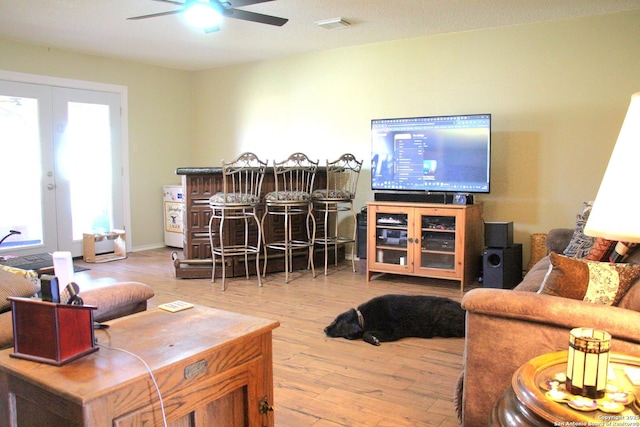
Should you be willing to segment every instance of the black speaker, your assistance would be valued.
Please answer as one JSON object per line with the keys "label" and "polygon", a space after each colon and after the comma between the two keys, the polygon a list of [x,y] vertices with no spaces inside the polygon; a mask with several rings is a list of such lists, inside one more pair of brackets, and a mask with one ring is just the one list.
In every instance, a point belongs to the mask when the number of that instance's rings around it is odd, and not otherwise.
{"label": "black speaker", "polygon": [[357,214],[357,255],[359,259],[367,259],[367,213],[366,208]]}
{"label": "black speaker", "polygon": [[497,288],[510,289],[514,287],[522,281],[522,244],[517,243],[505,248],[485,248],[483,252],[483,287],[488,288]]}
{"label": "black speaker", "polygon": [[487,222],[485,225],[485,246],[492,248],[506,248],[513,245],[513,222]]}
{"label": "black speaker", "polygon": [[41,291],[42,301],[44,301],[56,303],[60,303],[60,296],[59,285],[57,277],[52,275],[43,274],[41,277]]}
{"label": "black speaker", "polygon": [[454,195],[445,193],[414,192],[376,192],[374,195],[374,201],[408,202],[443,204],[452,203]]}

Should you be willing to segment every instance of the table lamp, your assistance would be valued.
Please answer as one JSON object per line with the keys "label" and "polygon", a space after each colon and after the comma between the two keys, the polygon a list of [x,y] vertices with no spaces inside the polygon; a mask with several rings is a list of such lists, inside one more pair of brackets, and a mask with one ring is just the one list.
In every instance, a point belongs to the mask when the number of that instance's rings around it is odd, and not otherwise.
{"label": "table lamp", "polygon": [[611,335],[605,331],[589,328],[574,328],[570,332],[566,377],[566,387],[569,392],[576,395],[580,395],[595,399],[604,397],[608,378],[609,360],[609,353],[611,346]]}
{"label": "table lamp", "polygon": [[[637,216],[640,211],[640,198],[624,184],[634,179],[640,158],[640,92],[632,95],[629,107],[592,208],[584,230],[585,235],[602,238],[618,242],[610,259],[613,263],[622,260],[629,248],[640,241],[640,221]],[[570,333],[567,373],[567,387],[571,393],[578,394],[592,398],[603,397],[606,386],[611,338],[610,333],[589,328],[574,328]]]}
{"label": "table lamp", "polygon": [[615,262],[619,261],[625,256],[628,249],[640,241],[640,221],[638,217],[640,210],[640,197],[625,184],[637,180],[636,174],[640,159],[640,92],[632,95],[630,104],[595,200],[584,230],[585,235],[602,238],[618,242],[610,260]]}

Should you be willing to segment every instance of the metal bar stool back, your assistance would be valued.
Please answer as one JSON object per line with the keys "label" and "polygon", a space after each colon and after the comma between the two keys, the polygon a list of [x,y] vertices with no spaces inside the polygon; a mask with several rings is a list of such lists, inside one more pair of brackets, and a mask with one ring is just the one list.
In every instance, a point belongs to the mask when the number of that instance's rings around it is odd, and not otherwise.
{"label": "metal bar stool back", "polygon": [[[209,204],[212,210],[212,214],[209,224],[209,233],[213,265],[211,282],[215,282],[216,262],[216,256],[221,257],[222,277],[222,290],[225,290],[226,272],[225,257],[244,256],[245,274],[249,279],[249,255],[253,255],[255,259],[258,285],[262,287],[259,265],[259,258],[262,235],[260,222],[257,216],[257,209],[261,204],[261,193],[263,180],[267,162],[259,159],[254,153],[246,152],[233,161],[226,163],[222,160],[223,186],[223,191],[215,194],[209,200]],[[225,236],[225,233],[238,234],[241,230],[245,241],[241,244],[229,244],[230,236]],[[217,236],[216,236],[214,220],[219,220]],[[250,226],[250,219],[255,223],[256,231],[252,230]],[[242,229],[236,228],[240,222]],[[228,224],[226,220],[234,220]]]}
{"label": "metal bar stool back", "polygon": [[[327,161],[327,188],[315,190],[312,198],[315,210],[324,214],[324,232],[322,238],[316,239],[316,243],[324,246],[325,275],[327,275],[328,264],[329,246],[334,248],[334,262],[337,267],[338,253],[338,246],[347,243],[351,243],[352,271],[356,272],[355,261],[355,250],[357,219],[353,206],[359,176],[363,162],[357,160],[353,154],[345,153],[338,159],[331,162]],[[339,212],[350,212],[349,218],[353,220],[352,227],[353,232],[348,236],[340,236],[339,230]]]}
{"label": "metal bar stool back", "polygon": [[[316,228],[316,223],[312,210],[313,206],[311,199],[315,176],[319,162],[310,160],[305,154],[297,152],[282,162],[274,162],[275,191],[265,194],[265,211],[261,220],[263,231],[265,226],[265,219],[269,216],[282,218],[284,228],[281,240],[266,243],[264,233],[263,234],[264,260],[263,271],[263,277],[267,270],[267,251],[270,249],[284,252],[285,283],[289,282],[289,274],[292,270],[293,258],[294,251],[306,249],[308,253],[307,268],[311,268],[313,277],[315,277],[315,270],[313,262],[313,251]],[[294,235],[292,231],[292,221],[294,216],[304,216],[304,224],[306,231],[306,236]]]}

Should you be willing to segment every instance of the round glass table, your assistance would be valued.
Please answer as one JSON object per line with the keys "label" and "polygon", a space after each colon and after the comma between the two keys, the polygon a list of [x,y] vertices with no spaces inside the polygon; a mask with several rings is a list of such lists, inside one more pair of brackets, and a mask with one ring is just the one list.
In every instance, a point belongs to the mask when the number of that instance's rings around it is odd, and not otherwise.
{"label": "round glass table", "polygon": [[564,385],[568,351],[560,351],[539,356],[522,365],[513,375],[511,386],[493,408],[490,418],[490,426],[515,426],[519,427],[534,426],[579,426],[640,427],[640,357],[626,354],[611,352],[610,357],[610,365],[606,396],[601,399],[590,399],[570,394]]}

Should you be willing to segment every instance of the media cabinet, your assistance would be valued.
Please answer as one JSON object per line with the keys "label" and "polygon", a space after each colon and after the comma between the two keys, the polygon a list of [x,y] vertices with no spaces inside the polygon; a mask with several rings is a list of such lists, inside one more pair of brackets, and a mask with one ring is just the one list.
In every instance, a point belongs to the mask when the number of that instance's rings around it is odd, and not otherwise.
{"label": "media cabinet", "polygon": [[402,202],[386,202],[376,201],[367,203],[367,281],[376,273],[388,273],[444,279],[459,281],[461,291],[478,278],[481,254],[483,247],[482,204],[460,205]]}

